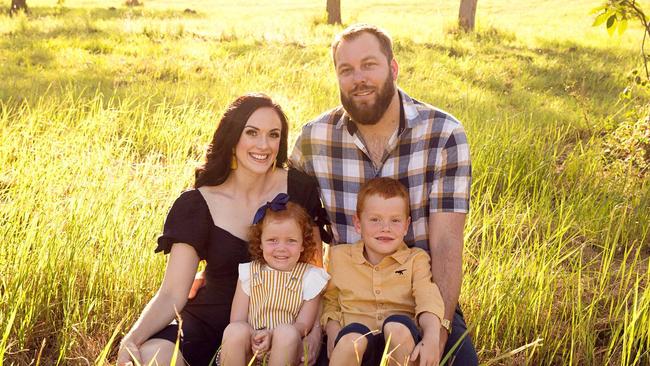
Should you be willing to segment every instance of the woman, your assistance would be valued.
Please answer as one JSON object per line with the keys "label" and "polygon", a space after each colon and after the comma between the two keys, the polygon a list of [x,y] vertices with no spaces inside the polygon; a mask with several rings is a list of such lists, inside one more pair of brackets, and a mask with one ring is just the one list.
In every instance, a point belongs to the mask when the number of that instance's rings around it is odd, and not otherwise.
{"label": "woman", "polygon": [[[286,169],[288,125],[285,114],[268,96],[261,94],[247,94],[234,101],[228,108],[221,121],[207,150],[205,164],[196,170],[194,189],[182,193],[172,206],[165,222],[163,235],[159,237],[156,252],[163,251],[170,254],[163,282],[157,293],[145,308],[137,321],[123,339],[118,354],[118,364],[127,364],[133,359],[147,364],[155,358],[158,364],[170,365],[178,333],[178,324],[173,320],[177,310],[181,316],[182,339],[179,346],[183,357],[178,357],[176,365],[202,366],[209,364],[221,342],[223,331],[229,322],[230,311],[238,274],[238,263],[249,262],[247,231],[258,208],[281,192],[288,193],[292,201],[303,206],[318,225],[326,224],[325,212],[321,205],[315,182],[298,171]],[[206,259],[205,285],[194,298],[188,301],[188,294],[201,259]],[[320,242],[319,230],[315,228],[316,241]]]}

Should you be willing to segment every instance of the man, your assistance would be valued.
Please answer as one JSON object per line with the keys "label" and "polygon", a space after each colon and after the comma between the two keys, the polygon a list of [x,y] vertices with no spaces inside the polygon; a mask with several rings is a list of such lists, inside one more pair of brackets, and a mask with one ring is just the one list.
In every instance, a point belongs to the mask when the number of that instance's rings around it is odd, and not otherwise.
{"label": "man", "polygon": [[[349,27],[336,37],[332,45],[332,54],[339,87],[342,106],[327,112],[305,126],[295,146],[291,159],[296,167],[315,177],[319,184],[323,202],[332,222],[335,243],[354,243],[360,239],[354,228],[353,219],[359,187],[366,181],[376,177],[390,177],[398,180],[408,188],[410,199],[412,224],[405,238],[406,244],[430,250],[433,279],[439,287],[445,304],[445,317],[440,338],[440,347],[446,355],[462,336],[467,327],[457,304],[461,286],[462,268],[463,230],[469,206],[471,171],[468,145],[463,127],[453,116],[416,100],[397,88],[398,65],[393,56],[391,39],[385,32],[371,25],[360,24]],[[454,356],[455,365],[478,365],[476,352],[468,336],[461,341]]]}

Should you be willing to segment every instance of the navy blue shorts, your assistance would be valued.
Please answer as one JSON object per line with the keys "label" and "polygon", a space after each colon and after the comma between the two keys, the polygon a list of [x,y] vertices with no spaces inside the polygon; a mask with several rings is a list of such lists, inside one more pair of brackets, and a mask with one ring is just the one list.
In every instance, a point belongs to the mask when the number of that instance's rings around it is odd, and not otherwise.
{"label": "navy blue shorts", "polygon": [[390,315],[384,322],[382,326],[382,332],[378,334],[372,334],[370,330],[364,325],[359,323],[352,323],[348,325],[340,330],[335,341],[335,346],[341,338],[347,334],[355,333],[366,336],[367,341],[367,346],[361,364],[363,366],[379,365],[385,346],[385,342],[383,329],[387,323],[393,322],[402,324],[408,328],[410,332],[415,344],[421,341],[421,334],[413,320],[407,316],[403,315]]}

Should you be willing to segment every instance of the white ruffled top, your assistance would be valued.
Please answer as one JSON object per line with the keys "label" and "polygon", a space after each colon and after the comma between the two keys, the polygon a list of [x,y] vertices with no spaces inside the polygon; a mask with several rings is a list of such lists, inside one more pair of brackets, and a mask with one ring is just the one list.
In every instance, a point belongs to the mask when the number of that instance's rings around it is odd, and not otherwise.
{"label": "white ruffled top", "polygon": [[[302,284],[303,286],[303,300],[307,301],[312,299],[319,295],[325,288],[330,278],[329,274],[324,269],[308,264],[308,268],[304,271]],[[243,291],[250,297],[250,263],[241,263],[239,266],[239,280],[241,283]],[[267,265],[262,265],[262,270],[265,271],[277,271]]]}

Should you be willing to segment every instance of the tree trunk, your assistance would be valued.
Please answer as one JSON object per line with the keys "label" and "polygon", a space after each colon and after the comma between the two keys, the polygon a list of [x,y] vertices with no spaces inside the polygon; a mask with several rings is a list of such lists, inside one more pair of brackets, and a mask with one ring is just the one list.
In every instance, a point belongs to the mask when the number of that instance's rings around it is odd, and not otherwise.
{"label": "tree trunk", "polygon": [[326,5],[328,16],[328,21],[327,19],[328,24],[341,24],[341,15],[340,0],[327,0],[327,5]]}
{"label": "tree trunk", "polygon": [[26,0],[12,0],[11,3],[10,14],[12,15],[16,13],[21,10],[27,12],[28,10],[26,2]]}
{"label": "tree trunk", "polygon": [[475,17],[477,5],[477,0],[461,0],[459,12],[459,27],[465,31],[470,32],[474,30],[475,24]]}

